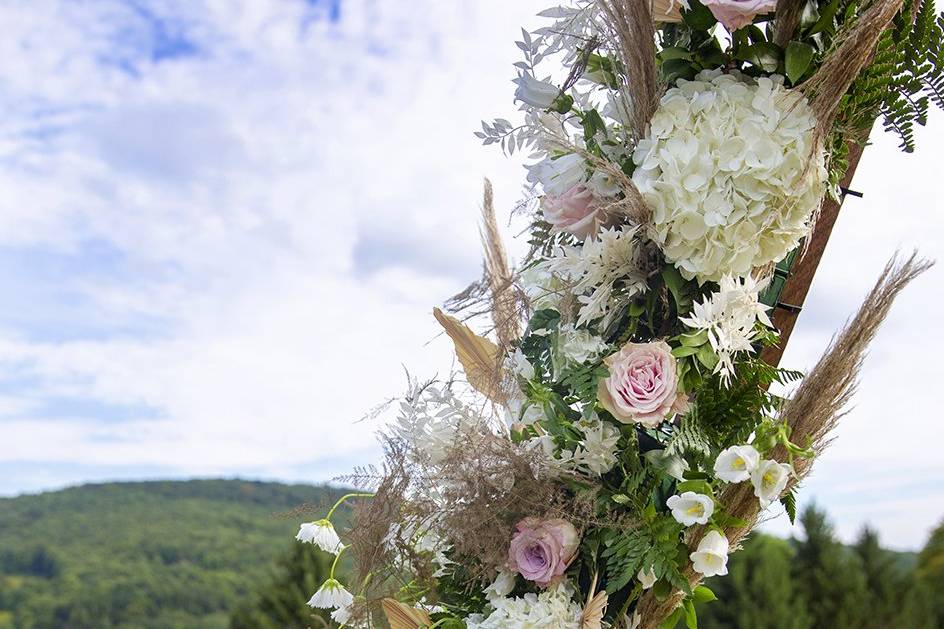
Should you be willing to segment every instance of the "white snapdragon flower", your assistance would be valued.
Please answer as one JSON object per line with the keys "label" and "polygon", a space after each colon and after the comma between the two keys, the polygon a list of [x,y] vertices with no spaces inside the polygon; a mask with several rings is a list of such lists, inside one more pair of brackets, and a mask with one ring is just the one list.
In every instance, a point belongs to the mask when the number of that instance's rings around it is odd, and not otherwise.
{"label": "white snapdragon flower", "polygon": [[570,324],[561,326],[559,340],[559,351],[562,357],[577,364],[582,364],[596,358],[607,350],[607,345],[603,339],[591,334],[587,329],[577,328]]}
{"label": "white snapdragon flower", "polygon": [[637,574],[637,578],[642,586],[643,590],[647,590],[654,586],[657,580],[654,570],[651,566],[646,570],[641,568]]}
{"label": "white snapdragon flower", "polygon": [[542,109],[550,109],[561,94],[561,89],[547,81],[539,80],[528,74],[523,74],[513,81],[518,86],[515,93],[515,100],[523,102],[530,106]]}
{"label": "white snapdragon flower", "polygon": [[493,582],[484,589],[484,593],[489,601],[505,598],[513,591],[516,583],[516,578],[515,574],[507,571],[500,571]]}
{"label": "white snapdragon flower", "polygon": [[711,497],[690,491],[686,491],[679,495],[671,496],[667,501],[667,505],[671,510],[676,521],[686,526],[691,526],[697,524],[706,524],[714,510],[714,502]]}
{"label": "white snapdragon flower", "polygon": [[631,177],[652,210],[651,237],[659,244],[668,260],[676,265],[684,277],[701,281],[718,281],[723,275],[746,276],[755,268],[782,259],[808,232],[811,218],[826,190],[825,152],[814,144],[815,119],[806,98],[795,90],[786,90],[781,76],[750,78],[737,72],[701,71],[693,81],[681,81],[666,91],[652,119],[646,137],[637,144],[633,157],[637,167]]}
{"label": "white snapdragon flower", "polygon": [[296,536],[297,540],[302,542],[311,543],[315,545],[326,552],[336,554],[340,552],[344,547],[331,522],[325,518],[317,521],[302,524]]}
{"label": "white snapdragon flower", "polygon": [[712,530],[705,535],[700,542],[696,551],[690,554],[690,558],[693,563],[693,570],[707,577],[718,575],[722,576],[727,574],[727,566],[729,543],[725,536],[716,531]]}
{"label": "white snapdragon flower", "polygon": [[586,181],[586,163],[582,156],[572,153],[555,158],[546,158],[537,163],[526,166],[529,172],[527,178],[530,183],[540,183],[546,195],[559,196],[575,186]]}
{"label": "white snapdragon flower", "polygon": [[792,466],[772,460],[763,460],[750,475],[755,495],[759,499],[761,507],[765,508],[780,497],[785,488],[790,476],[793,472]]}
{"label": "white snapdragon flower", "polygon": [[730,446],[721,452],[714,463],[714,470],[716,477],[726,482],[736,483],[749,480],[752,472],[756,469],[760,460],[760,453],[751,445]]}
{"label": "white snapdragon flower", "polygon": [[308,602],[309,606],[314,608],[329,609],[335,609],[344,607],[348,607],[353,603],[354,597],[339,581],[333,578],[329,578],[311,598]]}

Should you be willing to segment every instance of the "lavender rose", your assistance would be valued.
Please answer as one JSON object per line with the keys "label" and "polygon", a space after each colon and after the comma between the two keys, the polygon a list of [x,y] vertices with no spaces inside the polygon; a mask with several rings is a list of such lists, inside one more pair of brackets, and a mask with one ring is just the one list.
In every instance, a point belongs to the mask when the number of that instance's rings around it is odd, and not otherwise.
{"label": "lavender rose", "polygon": [[603,360],[610,370],[610,375],[599,383],[598,402],[618,420],[624,423],[639,423],[649,427],[657,427],[667,416],[684,411],[687,407],[687,396],[677,390],[677,361],[671,354],[671,348],[663,341],[642,344],[627,343],[616,353]]}
{"label": "lavender rose", "polygon": [[517,531],[513,537],[509,547],[508,566],[510,570],[519,572],[523,577],[534,582],[542,587],[546,587],[559,579],[576,556],[579,543],[579,535],[573,525],[562,519],[543,520],[530,516],[519,522],[516,526]]}
{"label": "lavender rose", "polygon": [[778,0],[702,0],[704,4],[711,12],[728,30],[732,32],[751,23],[755,16],[774,12]]}
{"label": "lavender rose", "polygon": [[599,206],[592,192],[584,184],[577,184],[558,196],[550,195],[545,196],[542,205],[543,214],[548,223],[556,230],[570,233],[580,240],[584,240],[595,234],[606,218],[605,213]]}

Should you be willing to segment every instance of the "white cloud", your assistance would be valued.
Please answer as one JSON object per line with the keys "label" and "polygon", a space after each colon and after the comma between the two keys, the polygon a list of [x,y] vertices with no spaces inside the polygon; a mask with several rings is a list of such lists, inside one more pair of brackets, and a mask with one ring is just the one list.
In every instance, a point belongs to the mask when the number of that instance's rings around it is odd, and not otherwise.
{"label": "white cloud", "polygon": [[[136,466],[177,474],[248,474],[292,478],[315,465],[325,475],[374,457],[368,426],[351,423],[374,404],[402,388],[402,363],[421,375],[448,369],[452,352],[442,339],[426,344],[437,332],[429,310],[479,273],[477,213],[482,175],[492,176],[501,206],[509,208],[518,197],[523,171],[471,136],[481,118],[512,113],[513,39],[544,2],[401,3],[354,0],[340,4],[341,20],[332,23],[330,3],[234,1],[152,3],[144,13],[123,2],[72,3],[48,0],[0,7],[0,20],[19,26],[0,42],[0,189],[0,252],[24,266],[21,273],[0,277],[0,287],[30,294],[17,314],[0,319],[0,462],[40,464],[108,467],[123,475]],[[942,350],[941,339],[926,331],[939,302],[941,271],[933,271],[904,296],[877,342],[853,412],[805,490],[838,516],[844,536],[870,518],[895,545],[914,547],[940,514],[941,500],[912,500],[905,515],[894,516],[900,489],[944,475],[933,449],[913,445],[944,440],[936,415],[934,359]],[[944,145],[939,115],[912,157],[899,155],[887,138],[869,150],[854,184],[867,198],[847,202],[786,359],[789,366],[809,366],[899,244],[940,257],[941,208],[934,177]],[[65,471],[4,484],[12,490],[82,480]],[[906,469],[897,458],[903,443],[911,458]]]}

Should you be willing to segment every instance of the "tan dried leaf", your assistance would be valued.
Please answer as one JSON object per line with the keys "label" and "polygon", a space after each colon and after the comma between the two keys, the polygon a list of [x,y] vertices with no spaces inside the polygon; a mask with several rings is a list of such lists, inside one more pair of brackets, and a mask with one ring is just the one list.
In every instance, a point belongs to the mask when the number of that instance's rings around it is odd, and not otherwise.
{"label": "tan dried leaf", "polygon": [[602,620],[606,610],[608,602],[608,594],[604,591],[600,591],[588,602],[583,611],[582,620],[582,629],[602,629]]}
{"label": "tan dried leaf", "polygon": [[453,341],[457,356],[464,370],[469,383],[477,390],[494,402],[499,403],[503,402],[500,372],[500,352],[498,346],[490,340],[476,334],[467,326],[456,319],[444,313],[438,308],[434,308],[434,316]]}
{"label": "tan dried leaf", "polygon": [[382,602],[382,608],[390,625],[391,629],[419,629],[422,627],[426,627],[432,624],[431,618],[425,611],[410,607],[391,598],[385,598]]}
{"label": "tan dried leaf", "polygon": [[682,22],[681,11],[682,4],[680,0],[653,0],[651,5],[652,9],[652,14],[654,22]]}

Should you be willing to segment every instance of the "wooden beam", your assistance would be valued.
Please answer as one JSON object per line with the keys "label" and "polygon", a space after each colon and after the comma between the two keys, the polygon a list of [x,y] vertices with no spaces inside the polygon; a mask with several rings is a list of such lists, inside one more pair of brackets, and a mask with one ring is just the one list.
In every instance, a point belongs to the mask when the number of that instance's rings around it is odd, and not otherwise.
{"label": "wooden beam", "polygon": [[[779,297],[772,316],[773,323],[780,333],[780,344],[774,347],[767,347],[760,356],[766,362],[774,366],[778,365],[791,336],[831,234],[845,195],[842,195],[840,202],[828,199],[824,204],[804,252],[793,264]],[[852,144],[849,149],[847,170],[840,184],[842,188],[848,189],[851,183],[864,149],[864,145]]]}

